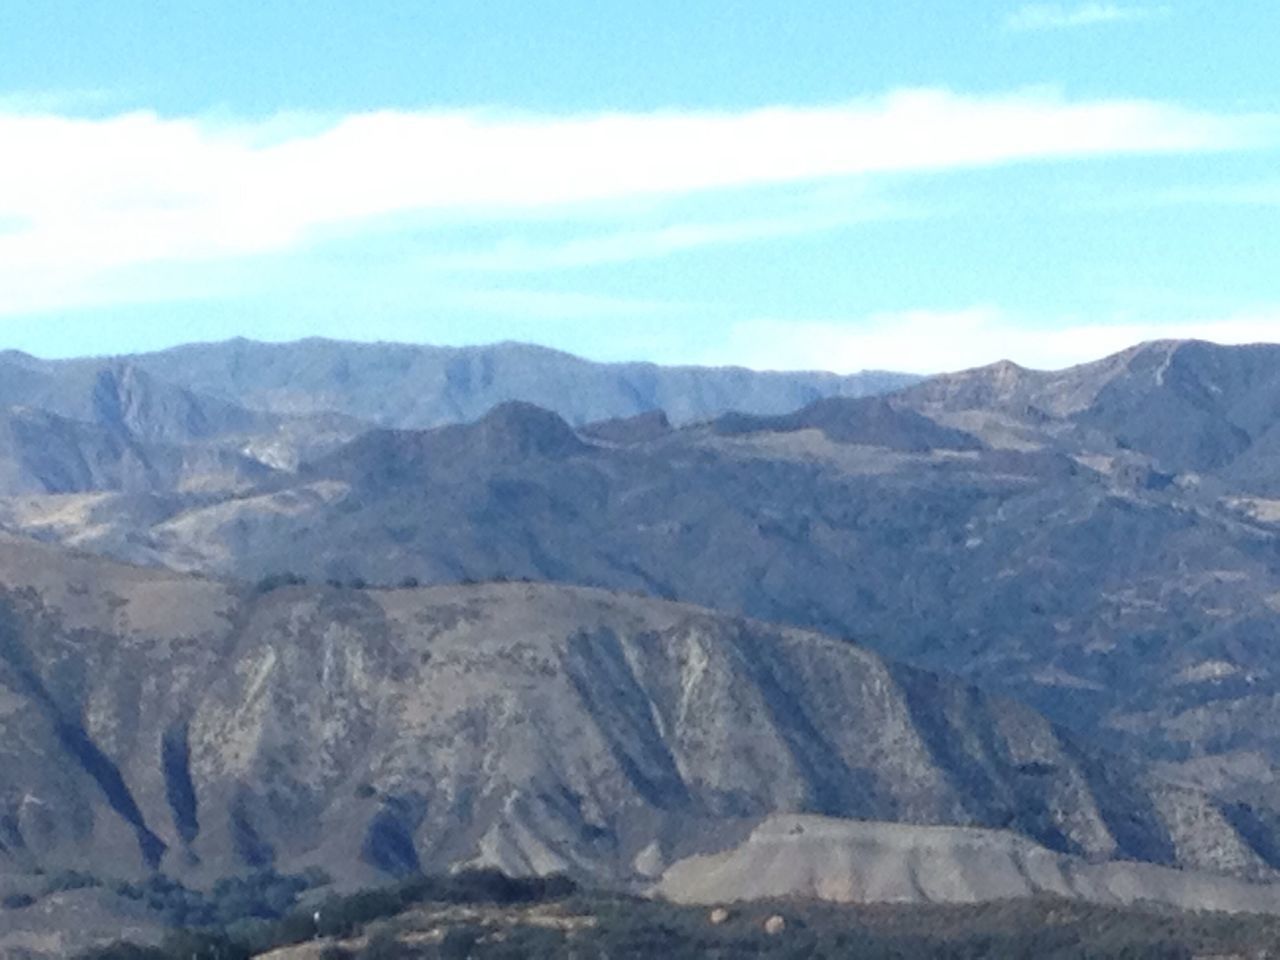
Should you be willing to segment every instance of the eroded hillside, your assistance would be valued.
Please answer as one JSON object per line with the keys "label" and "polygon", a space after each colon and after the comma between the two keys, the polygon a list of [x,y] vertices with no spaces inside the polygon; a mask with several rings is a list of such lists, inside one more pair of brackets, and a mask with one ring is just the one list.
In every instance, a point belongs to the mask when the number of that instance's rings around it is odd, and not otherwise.
{"label": "eroded hillside", "polygon": [[106,873],[163,871],[197,880],[268,866],[290,871],[317,865],[354,880],[463,863],[499,866],[515,873],[561,871],[621,883],[641,883],[679,856],[727,845],[772,812],[805,812],[837,817],[1008,828],[1057,850],[1097,859],[1124,858],[1259,877],[1271,876],[1273,834],[1236,809],[1085,748],[1024,707],[912,669],[895,666],[850,643],[671,603],[589,589],[526,584],[372,591],[294,587],[259,593],[207,580],[150,572],[7,540],[0,551],[4,597],[0,641],[4,785],[0,795],[1,859],[9,872],[88,866]]}

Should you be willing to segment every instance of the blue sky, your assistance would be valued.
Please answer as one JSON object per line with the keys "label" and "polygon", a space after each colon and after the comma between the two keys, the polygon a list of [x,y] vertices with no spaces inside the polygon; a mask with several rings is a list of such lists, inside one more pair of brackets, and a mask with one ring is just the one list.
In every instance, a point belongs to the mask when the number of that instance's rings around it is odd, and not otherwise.
{"label": "blue sky", "polygon": [[280,340],[309,335],[447,343],[527,339],[594,357],[793,368],[941,370],[1008,357],[1031,366],[1062,367],[1151,337],[1198,336],[1228,342],[1280,339],[1280,80],[1273,63],[1280,13],[1271,2],[805,2],[376,2],[41,2],[0,6],[0,345],[52,356],[129,351],[238,335]]}

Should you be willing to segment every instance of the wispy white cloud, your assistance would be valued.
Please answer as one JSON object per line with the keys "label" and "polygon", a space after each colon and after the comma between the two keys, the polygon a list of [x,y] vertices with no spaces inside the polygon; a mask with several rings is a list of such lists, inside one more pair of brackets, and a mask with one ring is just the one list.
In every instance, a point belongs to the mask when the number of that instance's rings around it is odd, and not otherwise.
{"label": "wispy white cloud", "polygon": [[447,308],[460,308],[469,312],[493,313],[510,318],[549,320],[599,319],[652,319],[687,310],[691,305],[654,299],[618,297],[572,291],[555,291],[515,288],[449,291],[439,295],[440,304]]}
{"label": "wispy white cloud", "polygon": [[1024,6],[1009,15],[1005,21],[1006,28],[1015,31],[1059,30],[1118,23],[1151,20],[1168,16],[1172,9],[1167,6],[1135,5],[1097,2],[1089,2],[1071,6],[1054,3],[1035,3]]}
{"label": "wispy white cloud", "polygon": [[[97,119],[18,111],[0,114],[0,313],[58,305],[104,288],[103,277],[158,263],[204,262],[292,250],[336,231],[360,231],[388,218],[412,216],[449,224],[564,216],[566,211],[647,203],[796,184],[821,184],[894,172],[921,172],[1084,157],[1233,150],[1280,143],[1280,118],[1268,115],[1219,115],[1148,100],[1069,100],[1046,90],[977,98],[938,90],[910,90],[834,106],[769,108],[734,112],[677,112],[557,116],[493,111],[385,111],[325,119],[292,115],[253,123],[166,118],[143,112]],[[547,265],[612,261],[705,245],[826,228],[831,215],[804,210],[723,223],[696,222],[656,228],[621,217],[614,232],[582,237],[556,249],[499,251],[494,259]]]}
{"label": "wispy white cloud", "polygon": [[1233,317],[1177,322],[1065,322],[1046,327],[987,305],[952,311],[919,310],[876,315],[859,321],[817,322],[762,319],[736,324],[726,342],[704,361],[735,364],[758,369],[859,371],[865,369],[888,369],[922,373],[935,373],[970,368],[1006,359],[1034,369],[1057,369],[1101,358],[1144,341],[1159,339],[1200,339],[1226,344],[1280,341],[1280,309]]}
{"label": "wispy white cloud", "polygon": [[757,241],[810,235],[870,220],[913,215],[907,210],[897,210],[883,202],[869,201],[864,204],[822,210],[809,209],[786,215],[729,218],[715,221],[688,221],[583,234],[555,242],[532,242],[522,239],[505,239],[487,250],[432,256],[425,261],[432,269],[454,271],[534,272],[656,259],[709,247],[743,244]]}

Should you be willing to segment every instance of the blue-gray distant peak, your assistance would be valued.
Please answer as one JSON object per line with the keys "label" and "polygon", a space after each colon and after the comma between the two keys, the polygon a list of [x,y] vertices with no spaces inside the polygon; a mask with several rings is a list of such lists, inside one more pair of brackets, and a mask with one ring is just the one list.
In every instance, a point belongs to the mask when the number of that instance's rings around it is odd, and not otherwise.
{"label": "blue-gray distant peak", "polygon": [[883,393],[918,381],[918,376],[873,371],[845,376],[822,372],[761,372],[741,368],[669,367],[646,363],[599,363],[540,346],[510,342],[468,348],[310,339],[288,343],[262,343],[245,340],[190,345],[130,358],[134,364],[188,390],[277,414],[341,413],[383,427],[422,428],[476,420],[501,402],[522,401],[556,412],[574,426],[662,409],[675,425],[709,419],[732,410],[756,414],[785,414],[827,396],[862,396]]}

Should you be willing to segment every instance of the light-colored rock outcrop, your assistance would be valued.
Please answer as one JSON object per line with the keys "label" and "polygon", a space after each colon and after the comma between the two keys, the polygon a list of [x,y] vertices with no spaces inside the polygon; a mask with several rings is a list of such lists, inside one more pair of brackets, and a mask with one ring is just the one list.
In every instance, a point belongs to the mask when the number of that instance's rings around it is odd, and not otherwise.
{"label": "light-colored rock outcrop", "polygon": [[653,892],[676,902],[703,904],[794,897],[845,903],[967,903],[1045,895],[1111,905],[1129,905],[1143,900],[1182,908],[1280,914],[1280,883],[1247,883],[1236,878],[1125,861],[1093,862],[1059,853],[1008,831],[853,821],[807,816],[778,816],[767,819],[741,844],[721,853],[691,857],[670,865]]}

